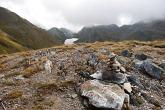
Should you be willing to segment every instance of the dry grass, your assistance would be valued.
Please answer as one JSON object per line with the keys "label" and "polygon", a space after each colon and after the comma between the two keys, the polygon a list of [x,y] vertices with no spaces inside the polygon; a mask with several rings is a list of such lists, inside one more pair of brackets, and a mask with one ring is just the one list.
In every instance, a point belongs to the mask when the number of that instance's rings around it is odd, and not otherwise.
{"label": "dry grass", "polygon": [[15,99],[21,97],[22,97],[23,93],[22,91],[18,90],[14,90],[12,91],[2,98],[3,102],[5,100]]}
{"label": "dry grass", "polygon": [[58,87],[58,85],[57,84],[52,82],[53,83],[38,83],[37,85],[38,87],[36,88],[40,90],[44,90],[57,89]]}
{"label": "dry grass", "polygon": [[14,73],[5,74],[4,78],[7,78],[16,76],[22,74],[19,72],[12,72]]}
{"label": "dry grass", "polygon": [[38,72],[43,70],[43,66],[42,68],[38,63],[38,65],[34,65],[30,66],[23,71],[22,73],[23,77],[28,78]]}

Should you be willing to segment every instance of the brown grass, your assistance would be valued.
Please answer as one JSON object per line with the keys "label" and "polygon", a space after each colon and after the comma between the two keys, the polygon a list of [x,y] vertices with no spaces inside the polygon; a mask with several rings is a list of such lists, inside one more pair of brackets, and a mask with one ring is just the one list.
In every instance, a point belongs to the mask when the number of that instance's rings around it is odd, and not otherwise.
{"label": "brown grass", "polygon": [[43,70],[43,68],[39,65],[33,65],[27,68],[22,72],[23,76],[23,77],[28,78],[38,72]]}
{"label": "brown grass", "polygon": [[2,100],[6,100],[15,99],[21,97],[22,97],[23,93],[22,91],[18,90],[14,90],[12,91],[5,96],[4,96]]}

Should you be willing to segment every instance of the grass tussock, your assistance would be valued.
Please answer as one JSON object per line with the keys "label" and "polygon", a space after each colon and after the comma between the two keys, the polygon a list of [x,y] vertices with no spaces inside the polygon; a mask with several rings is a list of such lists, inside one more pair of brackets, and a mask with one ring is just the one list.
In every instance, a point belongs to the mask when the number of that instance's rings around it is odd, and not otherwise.
{"label": "grass tussock", "polygon": [[5,74],[4,78],[7,78],[14,77],[21,74],[20,72],[12,72],[14,73]]}
{"label": "grass tussock", "polygon": [[30,77],[36,73],[42,71],[44,69],[39,65],[34,65],[27,67],[22,73],[23,77],[28,78]]}
{"label": "grass tussock", "polygon": [[22,91],[18,90],[14,90],[12,91],[5,96],[4,96],[2,100],[8,100],[15,99],[21,97],[22,97],[23,93]]}

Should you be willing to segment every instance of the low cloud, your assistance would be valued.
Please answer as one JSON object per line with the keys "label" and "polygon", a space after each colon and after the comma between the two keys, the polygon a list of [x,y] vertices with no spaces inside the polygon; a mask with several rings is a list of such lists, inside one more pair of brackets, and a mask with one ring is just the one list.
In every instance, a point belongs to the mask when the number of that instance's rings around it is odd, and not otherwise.
{"label": "low cloud", "polygon": [[104,25],[113,24],[119,24],[117,25],[129,24],[140,21],[147,21],[157,19],[164,19],[165,17],[165,0],[1,0],[0,2],[0,6],[6,7],[7,8],[15,12],[21,16],[27,19],[33,23],[48,29],[52,27],[65,27],[70,29],[76,31],[87,25],[93,25],[106,24]]}

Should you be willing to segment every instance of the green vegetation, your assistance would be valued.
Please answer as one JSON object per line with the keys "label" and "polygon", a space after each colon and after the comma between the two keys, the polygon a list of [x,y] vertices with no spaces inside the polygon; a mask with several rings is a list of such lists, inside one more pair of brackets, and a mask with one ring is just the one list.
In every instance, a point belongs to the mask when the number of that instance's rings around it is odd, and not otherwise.
{"label": "green vegetation", "polygon": [[[0,42],[0,54],[3,53],[9,53],[21,51],[25,50],[26,49],[22,47],[25,47],[29,49],[36,49],[53,46],[59,44],[59,42],[58,38],[55,37],[57,36],[51,36],[47,31],[36,26],[32,24],[28,21],[22,18],[16,14],[4,8],[0,7],[0,29],[4,32],[11,36],[12,37],[7,38],[1,37]],[[9,49],[12,48],[14,49]],[[0,36],[2,36],[1,34]]]}
{"label": "green vegetation", "polygon": [[10,53],[20,51],[29,50],[11,39],[9,35],[8,35],[2,31],[0,29],[0,53]]}

